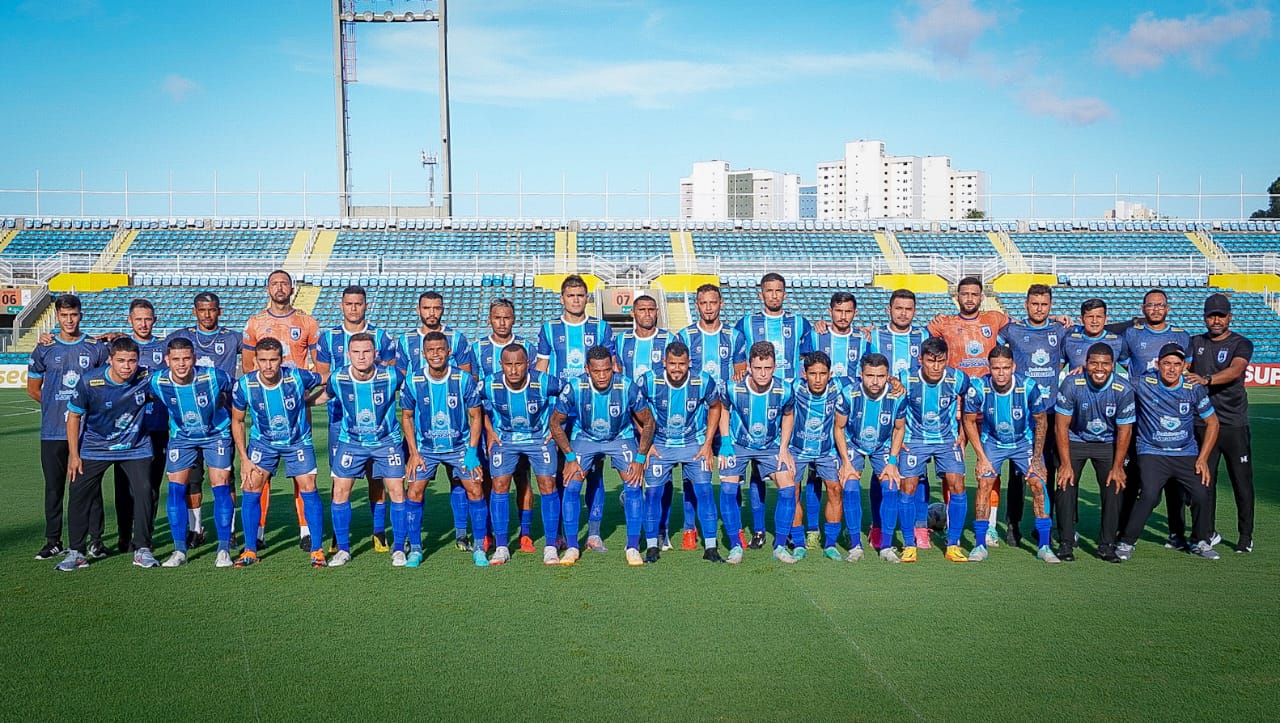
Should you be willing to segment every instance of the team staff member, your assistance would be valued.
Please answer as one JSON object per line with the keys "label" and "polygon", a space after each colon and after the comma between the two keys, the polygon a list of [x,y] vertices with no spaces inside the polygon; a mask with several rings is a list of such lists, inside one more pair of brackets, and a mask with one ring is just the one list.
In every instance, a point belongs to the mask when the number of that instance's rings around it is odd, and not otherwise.
{"label": "team staff member", "polygon": [[[1192,381],[1206,386],[1219,421],[1219,433],[1215,444],[1206,445],[1209,449],[1208,463],[1215,483],[1210,486],[1210,516],[1216,512],[1217,471],[1220,457],[1225,458],[1228,476],[1231,482],[1237,507],[1239,538],[1234,548],[1237,553],[1251,552],[1253,548],[1254,498],[1250,429],[1248,421],[1248,396],[1243,384],[1244,374],[1253,352],[1253,344],[1249,339],[1229,329],[1232,318],[1230,300],[1224,294],[1213,294],[1203,303],[1206,333],[1197,335],[1191,340],[1192,371],[1187,375]],[[1207,426],[1198,423],[1196,427],[1197,440],[1204,443]]]}
{"label": "team staff member", "polygon": [[1123,490],[1127,483],[1124,467],[1124,458],[1131,446],[1136,410],[1136,402],[1130,381],[1115,374],[1114,352],[1108,344],[1098,343],[1089,349],[1084,371],[1067,376],[1059,387],[1055,405],[1055,421],[1059,463],[1055,497],[1060,545],[1057,555],[1063,561],[1075,561],[1073,552],[1078,494],[1078,480],[1086,462],[1091,462],[1099,487],[1101,523],[1097,544],[1098,557],[1109,562],[1119,562],[1115,549]]}
{"label": "team staff member", "polygon": [[[1211,474],[1207,455],[1217,441],[1218,421],[1205,387],[1185,378],[1185,352],[1175,344],[1167,344],[1159,352],[1157,371],[1145,375],[1135,382],[1135,393],[1138,403],[1137,426],[1137,450],[1141,472],[1140,493],[1116,551],[1120,560],[1129,560],[1135,543],[1156,504],[1163,487],[1170,481],[1180,484],[1192,507],[1192,531],[1195,542],[1189,550],[1200,558],[1215,560],[1220,558],[1209,542],[1212,531],[1212,518],[1208,509]],[[1205,430],[1202,447],[1194,436],[1194,420],[1197,416],[1204,421]]]}

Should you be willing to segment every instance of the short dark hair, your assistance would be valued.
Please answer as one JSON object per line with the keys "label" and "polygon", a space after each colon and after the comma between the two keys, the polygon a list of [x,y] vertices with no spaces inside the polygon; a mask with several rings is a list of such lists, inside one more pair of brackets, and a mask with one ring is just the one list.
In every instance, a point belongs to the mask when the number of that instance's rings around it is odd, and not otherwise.
{"label": "short dark hair", "polygon": [[960,279],[956,286],[957,292],[961,287],[968,286],[977,286],[981,289],[983,286],[982,280],[976,276],[967,276]]}
{"label": "short dark hair", "polygon": [[1008,345],[998,344],[992,348],[988,354],[988,360],[990,361],[1003,358],[1012,360],[1014,358],[1012,350]]}
{"label": "short dark hair", "polygon": [[863,356],[860,363],[861,368],[864,370],[871,367],[889,367],[889,361],[885,355],[874,351]]}
{"label": "short dark hair", "polygon": [[949,350],[947,343],[943,337],[932,336],[927,338],[921,343],[920,352],[921,357],[928,356],[948,356]]}
{"label": "short dark hair", "polygon": [[759,285],[762,289],[765,284],[771,282],[781,282],[785,287],[786,283],[784,277],[780,274],[776,272],[768,272],[763,275],[760,280]]}
{"label": "short dark hair", "polygon": [[258,341],[255,347],[255,351],[276,351],[283,354],[283,345],[279,340],[273,337],[266,337]]}
{"label": "short dark hair", "polygon": [[433,290],[423,291],[419,296],[418,301],[419,305],[424,300],[439,300],[443,302],[443,297],[440,293]]}
{"label": "short dark hair", "polygon": [[776,351],[774,346],[771,342],[765,341],[760,341],[755,343],[750,347],[748,356],[749,360],[760,359],[766,359],[776,361]]}
{"label": "short dark hair", "polygon": [[203,291],[195,294],[193,301],[193,306],[203,303],[213,303],[215,307],[220,309],[220,297],[215,293],[211,291]]}
{"label": "short dark hair", "polygon": [[803,365],[806,372],[813,364],[820,364],[826,367],[829,371],[831,367],[831,361],[829,356],[824,352],[817,350],[804,355],[803,360]]}
{"label": "short dark hair", "polygon": [[82,310],[82,303],[79,297],[74,294],[69,293],[65,293],[60,295],[55,299],[54,304],[55,310],[62,310],[66,309],[75,310]]}
{"label": "short dark hair", "polygon": [[139,346],[132,338],[126,335],[116,338],[109,343],[109,355],[113,356],[118,353],[139,353]]}
{"label": "short dark hair", "polygon": [[1090,346],[1087,351],[1086,358],[1092,356],[1103,356],[1114,361],[1114,351],[1110,345],[1102,342],[1097,342]]}
{"label": "short dark hair", "polygon": [[278,274],[282,274],[288,279],[290,284],[293,285],[293,278],[291,274],[287,271],[283,269],[278,268],[269,273],[267,280],[269,284],[271,278]]}
{"label": "short dark hair", "polygon": [[1081,314],[1082,315],[1090,311],[1097,309],[1107,310],[1107,304],[1102,298],[1092,298],[1084,301],[1080,306]]}
{"label": "short dark hair", "polygon": [[608,347],[601,345],[592,346],[587,352],[586,357],[587,362],[605,360],[612,362],[613,357],[612,353]]}
{"label": "short dark hair", "polygon": [[588,285],[583,277],[578,274],[570,274],[562,281],[560,289],[561,294],[565,293],[568,288],[581,288],[585,290],[589,290]]}
{"label": "short dark hair", "polygon": [[350,346],[357,342],[367,342],[373,345],[376,351],[377,344],[374,335],[366,331],[353,334],[349,340],[347,346],[350,350]]}
{"label": "short dark hair", "polygon": [[146,309],[155,314],[155,308],[152,302],[144,298],[136,298],[131,301],[129,308],[130,316],[134,310],[140,308]]}
{"label": "short dark hair", "polygon": [[847,291],[837,291],[832,294],[829,303],[829,308],[834,308],[837,304],[848,303],[853,303],[856,310],[857,307],[857,303],[856,299],[852,293]]}
{"label": "short dark hair", "polygon": [[503,347],[500,356],[507,354],[509,352],[518,352],[527,359],[528,355],[528,351],[522,343],[512,342]]}
{"label": "short dark hair", "polygon": [[719,286],[709,283],[705,283],[696,288],[695,297],[707,292],[712,292],[716,293],[718,297],[722,297],[721,291]]}
{"label": "short dark hair", "polygon": [[1052,288],[1046,284],[1037,283],[1029,286],[1026,293],[1027,298],[1040,295],[1049,295],[1052,299]]}
{"label": "short dark hair", "polygon": [[665,355],[679,358],[689,356],[689,348],[684,342],[677,340],[673,340],[665,347]]}
{"label": "short dark hair", "polygon": [[912,301],[914,305],[917,301],[917,298],[914,292],[905,288],[898,288],[890,294],[889,305],[892,305],[893,301],[899,299],[906,299]]}
{"label": "short dark hair", "polygon": [[357,285],[349,285],[342,290],[340,297],[344,297],[348,295],[357,295],[367,299],[367,294],[364,287]]}
{"label": "short dark hair", "polygon": [[653,302],[656,308],[657,303],[656,299],[652,296],[647,294],[642,294],[633,298],[632,302],[633,308],[640,302],[645,300]]}
{"label": "short dark hair", "polygon": [[188,337],[176,336],[168,339],[166,345],[167,351],[182,350],[189,350],[194,351],[194,345]]}
{"label": "short dark hair", "polygon": [[1167,302],[1168,296],[1166,291],[1162,289],[1158,288],[1151,288],[1144,294],[1143,299],[1144,305],[1148,298],[1154,294],[1158,294],[1164,297]]}
{"label": "short dark hair", "polygon": [[[448,337],[441,331],[428,331],[423,337],[423,342],[424,347],[427,342],[437,342],[442,341],[448,344]],[[354,341],[354,335],[352,339]]]}

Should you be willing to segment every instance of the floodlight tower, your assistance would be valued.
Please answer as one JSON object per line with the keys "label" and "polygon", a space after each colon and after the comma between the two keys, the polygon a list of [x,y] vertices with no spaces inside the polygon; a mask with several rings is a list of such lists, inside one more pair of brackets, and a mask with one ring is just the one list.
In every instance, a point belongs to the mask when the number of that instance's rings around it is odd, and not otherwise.
{"label": "floodlight tower", "polygon": [[[359,24],[436,22],[438,29],[441,149],[440,160],[442,179],[442,204],[439,212],[446,217],[451,215],[450,115],[449,110],[446,0],[419,0],[413,3],[402,0],[333,0],[335,80],[336,101],[339,198],[339,213],[344,216],[351,215],[351,204],[348,96],[347,85],[356,81],[355,28]],[[436,10],[428,8],[434,2]]]}

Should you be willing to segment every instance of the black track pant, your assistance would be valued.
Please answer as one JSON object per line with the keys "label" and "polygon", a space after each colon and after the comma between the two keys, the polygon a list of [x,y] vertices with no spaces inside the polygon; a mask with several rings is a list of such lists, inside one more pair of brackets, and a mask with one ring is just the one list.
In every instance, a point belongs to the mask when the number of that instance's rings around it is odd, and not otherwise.
{"label": "black track pant", "polygon": [[[155,507],[151,500],[148,472],[151,458],[118,461],[98,460],[82,460],[83,472],[70,486],[70,500],[68,508],[69,545],[83,554],[87,551],[86,536],[98,541],[102,534],[102,480],[107,470],[114,467],[117,486],[122,480],[130,488],[132,503],[132,547],[139,548],[152,546],[152,531]],[[95,521],[94,512],[95,506],[97,511]]]}
{"label": "black track pant", "polygon": [[[1254,490],[1251,445],[1251,432],[1248,426],[1220,426],[1217,444],[1210,450],[1208,463],[1213,475],[1213,484],[1210,489],[1211,528],[1216,529],[1216,501],[1218,486],[1219,458],[1225,461],[1228,477],[1231,483],[1237,509],[1237,521],[1239,537],[1243,541],[1252,541],[1254,524]],[[1196,432],[1198,441],[1203,438],[1203,428],[1197,427]]]}
{"label": "black track pant", "polygon": [[1114,547],[1119,527],[1123,493],[1106,484],[1107,476],[1114,462],[1115,447],[1113,443],[1097,442],[1070,442],[1070,463],[1074,474],[1075,482],[1067,488],[1055,491],[1055,510],[1060,543],[1064,546],[1073,546],[1077,519],[1079,486],[1081,475],[1086,463],[1091,463],[1098,482],[1101,513],[1100,527],[1097,542],[1099,548]]}
{"label": "black track pant", "polygon": [[1164,456],[1144,454],[1139,456],[1139,465],[1141,469],[1141,487],[1132,514],[1125,527],[1121,541],[1133,545],[1139,537],[1151,513],[1158,503],[1161,491],[1178,485],[1186,498],[1190,501],[1192,513],[1192,540],[1208,540],[1212,532],[1212,517],[1209,509],[1210,501],[1209,488],[1202,483],[1194,468],[1196,456]]}

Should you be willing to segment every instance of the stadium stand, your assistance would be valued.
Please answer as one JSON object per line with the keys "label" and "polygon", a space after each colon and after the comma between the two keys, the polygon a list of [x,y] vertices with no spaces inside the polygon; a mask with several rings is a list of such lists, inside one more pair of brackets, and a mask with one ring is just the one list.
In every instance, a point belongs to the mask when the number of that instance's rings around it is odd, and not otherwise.
{"label": "stadium stand", "polygon": [[1158,254],[1168,256],[1200,256],[1200,251],[1184,234],[1148,233],[1069,232],[1065,233],[1011,233],[1012,240],[1023,254],[1062,255],[1088,255],[1145,256]]}
{"label": "stadium stand", "polygon": [[268,259],[285,257],[294,238],[295,232],[288,230],[256,230],[216,229],[194,233],[188,230],[162,229],[140,231],[127,252],[132,256],[183,255],[199,257],[245,256],[250,255]]}
{"label": "stadium stand", "polygon": [[1280,233],[1215,233],[1211,238],[1229,253],[1257,254],[1272,253],[1280,253]]}
{"label": "stadium stand", "polygon": [[897,233],[897,241],[906,255],[921,255],[940,254],[988,257],[997,254],[997,251],[985,234],[943,234],[921,233]]}
{"label": "stadium stand", "polygon": [[554,250],[554,234],[550,232],[513,230],[455,231],[410,231],[392,229],[384,231],[341,230],[330,258],[343,259],[377,256],[388,258],[423,258],[436,255],[455,256],[462,254],[496,257],[529,256],[550,256]]}
{"label": "stadium stand", "polygon": [[20,230],[0,253],[0,257],[9,258],[35,257],[42,258],[65,252],[93,254],[100,254],[115,235],[113,230]]}

